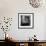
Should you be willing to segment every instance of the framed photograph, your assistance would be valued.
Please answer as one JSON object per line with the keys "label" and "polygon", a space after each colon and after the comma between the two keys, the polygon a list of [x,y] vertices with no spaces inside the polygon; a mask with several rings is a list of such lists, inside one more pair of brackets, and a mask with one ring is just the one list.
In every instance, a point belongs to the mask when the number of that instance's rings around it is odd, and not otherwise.
{"label": "framed photograph", "polygon": [[18,28],[21,29],[33,29],[34,27],[34,13],[18,13]]}

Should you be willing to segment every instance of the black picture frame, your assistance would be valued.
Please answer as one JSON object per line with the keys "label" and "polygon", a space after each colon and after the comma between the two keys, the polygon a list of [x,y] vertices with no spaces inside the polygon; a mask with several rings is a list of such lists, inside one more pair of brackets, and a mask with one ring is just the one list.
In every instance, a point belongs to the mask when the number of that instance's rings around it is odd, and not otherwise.
{"label": "black picture frame", "polygon": [[18,29],[33,29],[34,27],[34,13],[18,13]]}

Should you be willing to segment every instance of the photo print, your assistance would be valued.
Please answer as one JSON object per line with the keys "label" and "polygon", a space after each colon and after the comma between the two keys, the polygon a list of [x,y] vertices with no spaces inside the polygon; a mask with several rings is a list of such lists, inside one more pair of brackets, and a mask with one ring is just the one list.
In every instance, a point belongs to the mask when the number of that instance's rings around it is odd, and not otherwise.
{"label": "photo print", "polygon": [[18,28],[21,29],[30,29],[34,27],[34,14],[32,13],[18,13]]}

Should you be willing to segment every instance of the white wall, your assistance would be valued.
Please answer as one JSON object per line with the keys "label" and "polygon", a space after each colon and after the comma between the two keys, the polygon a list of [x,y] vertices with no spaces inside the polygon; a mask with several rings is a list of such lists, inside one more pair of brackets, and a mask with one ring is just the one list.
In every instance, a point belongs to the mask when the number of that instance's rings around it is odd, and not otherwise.
{"label": "white wall", "polygon": [[[31,37],[35,34],[36,34],[38,39],[41,40],[46,40],[46,32],[45,34],[46,30],[45,32],[46,28],[44,27],[46,27],[45,23],[46,24],[45,20],[46,22],[45,18],[46,18],[45,14],[46,16],[46,6],[44,4],[43,7],[35,8],[31,7],[28,0],[0,0],[0,20],[2,16],[3,19],[4,16],[8,17],[12,17],[13,19],[12,25],[10,31],[8,31],[14,38],[15,36],[17,40],[26,40],[30,37]],[[18,13],[34,13],[34,29],[18,29]],[[1,33],[5,34],[1,31],[0,30],[0,35],[3,35]],[[4,37],[0,36],[0,40],[1,39]]]}

